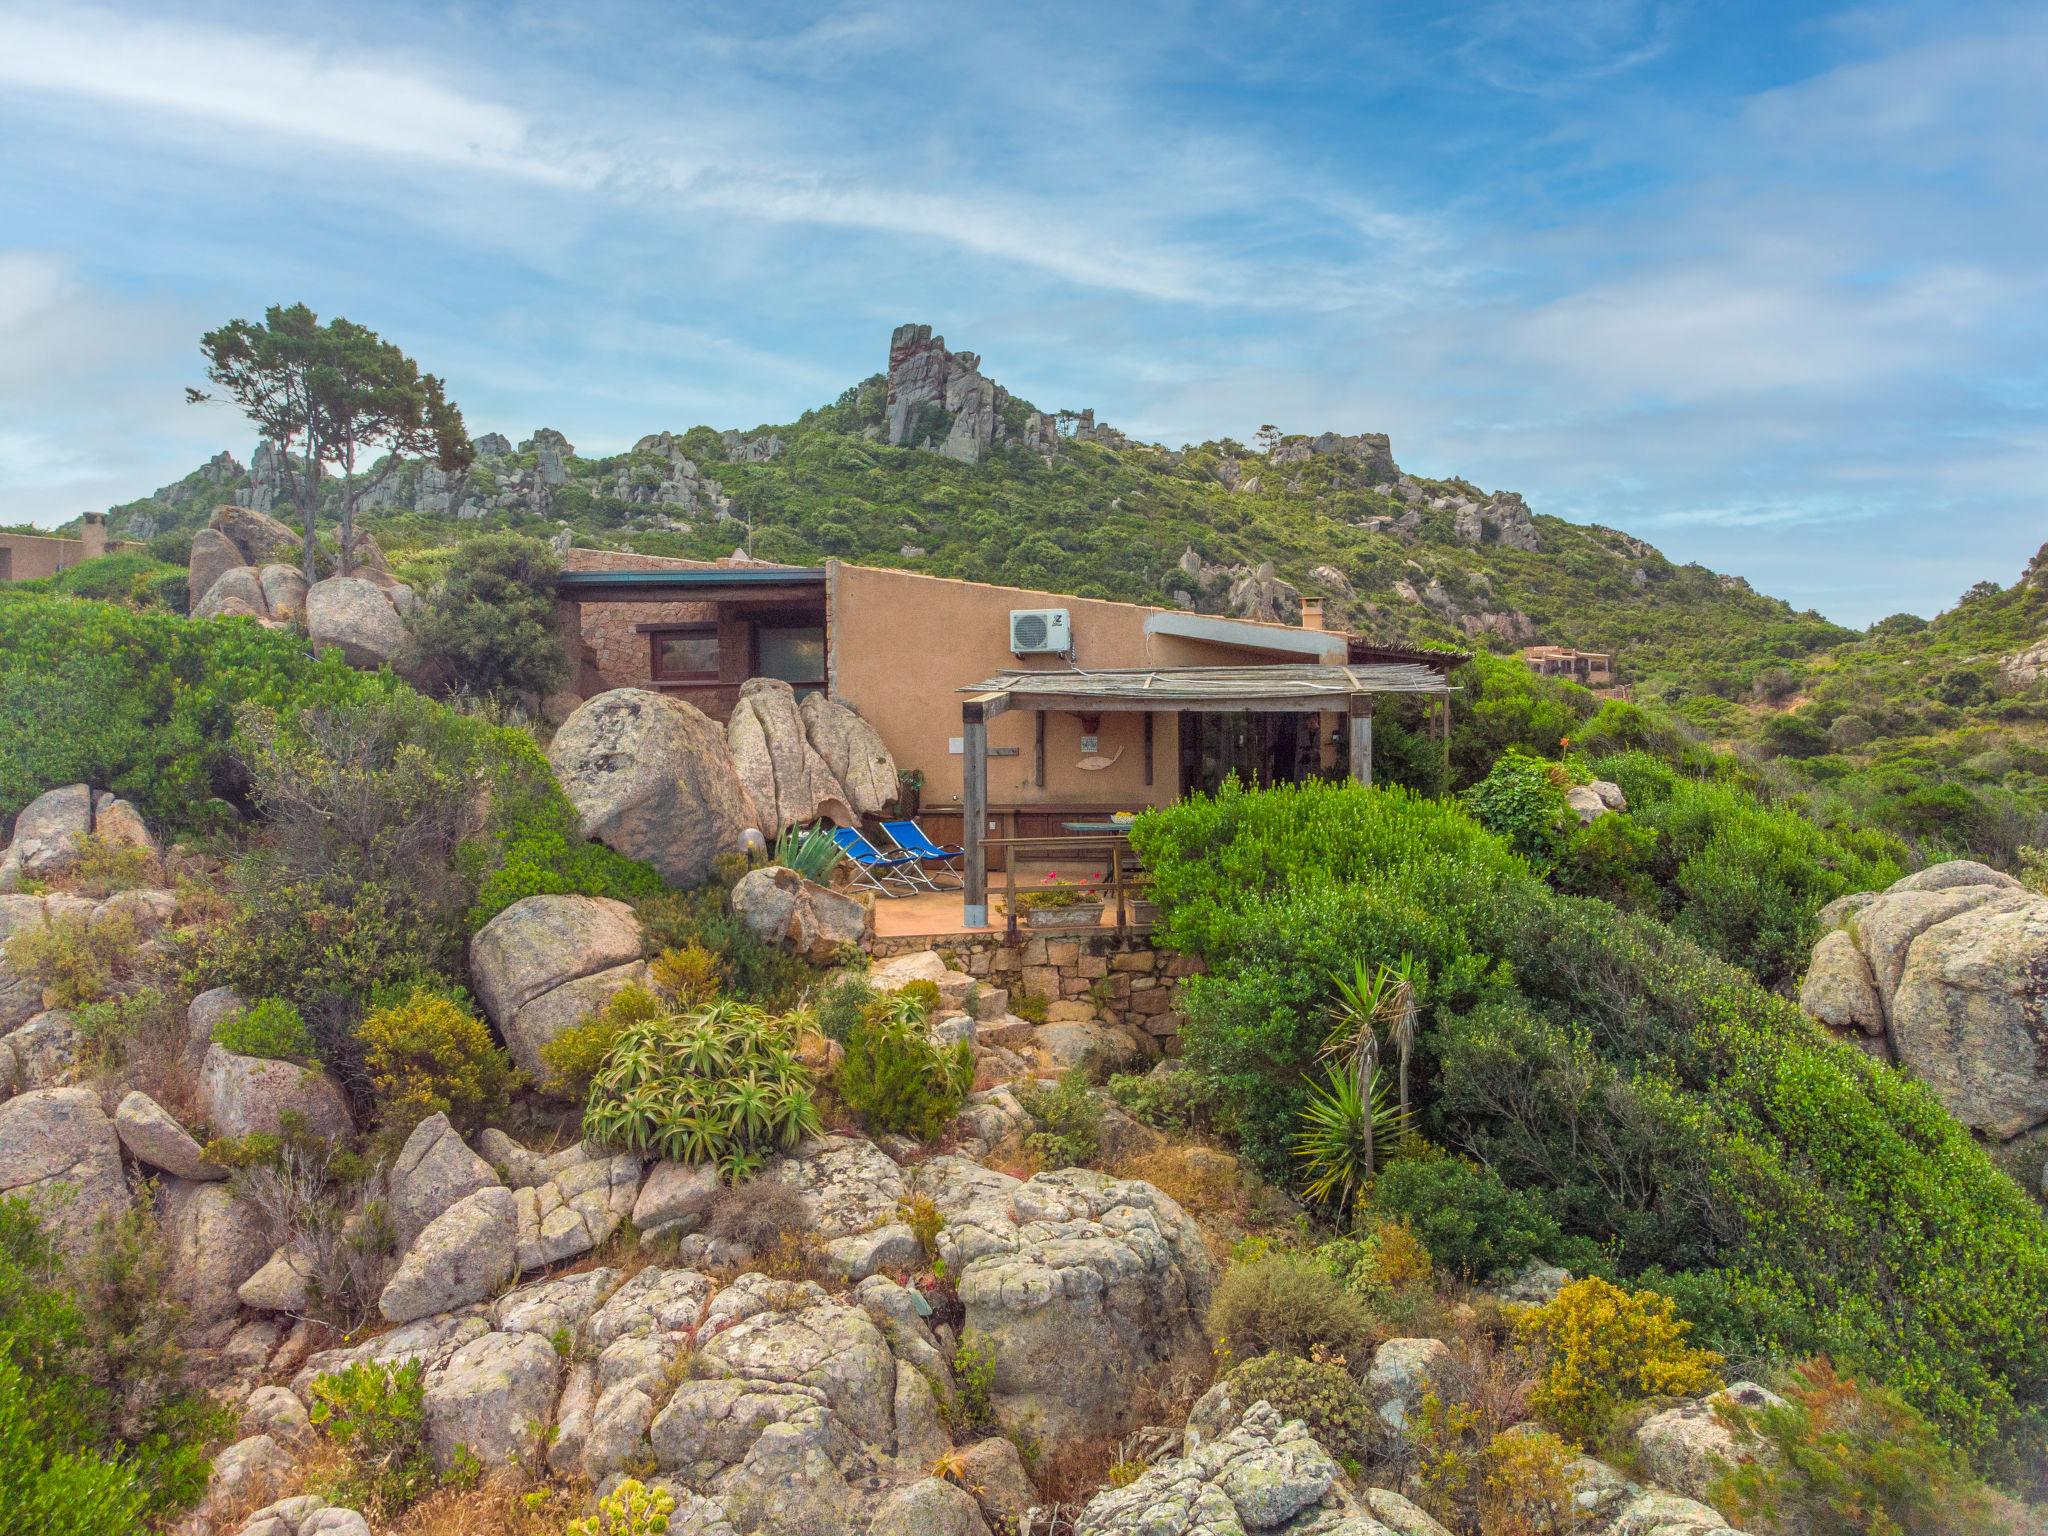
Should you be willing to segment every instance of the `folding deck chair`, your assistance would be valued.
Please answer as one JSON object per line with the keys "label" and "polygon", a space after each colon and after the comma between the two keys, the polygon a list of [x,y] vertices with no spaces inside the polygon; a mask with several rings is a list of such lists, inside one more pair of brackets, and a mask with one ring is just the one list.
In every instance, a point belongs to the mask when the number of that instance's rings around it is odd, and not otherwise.
{"label": "folding deck chair", "polygon": [[953,879],[957,883],[949,889],[964,888],[964,875],[958,863],[964,857],[964,849],[958,846],[936,844],[919,826],[913,818],[882,822],[882,828],[899,850],[919,860],[920,873],[930,880],[933,872],[925,866],[937,863],[940,873]]}
{"label": "folding deck chair", "polygon": [[883,855],[856,828],[836,827],[832,831],[833,839],[856,869],[855,884],[868,887],[884,897],[897,898],[917,893],[920,886],[930,889],[937,889],[917,867],[917,860],[910,854]]}

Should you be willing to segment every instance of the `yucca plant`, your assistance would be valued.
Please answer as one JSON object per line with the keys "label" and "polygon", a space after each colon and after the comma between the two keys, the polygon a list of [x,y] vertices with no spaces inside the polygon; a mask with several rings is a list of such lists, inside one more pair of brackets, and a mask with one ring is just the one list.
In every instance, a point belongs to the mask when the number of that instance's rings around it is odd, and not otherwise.
{"label": "yucca plant", "polygon": [[793,870],[804,878],[817,883],[823,883],[844,853],[834,839],[831,828],[821,824],[807,828],[786,827],[778,837],[773,862]]}
{"label": "yucca plant", "polygon": [[1381,1148],[1400,1138],[1406,1127],[1407,1115],[1389,1102],[1385,1083],[1376,1066],[1362,1083],[1334,1065],[1328,1069],[1326,1086],[1311,1086],[1299,1129],[1290,1144],[1307,1177],[1303,1192],[1315,1201],[1332,1205],[1341,1213],[1348,1213],[1372,1180]]}
{"label": "yucca plant", "polygon": [[715,1162],[731,1178],[753,1171],[767,1151],[788,1148],[822,1129],[808,1075],[795,1055],[801,1017],[774,1017],[750,1005],[724,1001],[634,1024],[625,1029],[593,1078],[584,1118],[584,1134],[598,1143],[688,1163]]}

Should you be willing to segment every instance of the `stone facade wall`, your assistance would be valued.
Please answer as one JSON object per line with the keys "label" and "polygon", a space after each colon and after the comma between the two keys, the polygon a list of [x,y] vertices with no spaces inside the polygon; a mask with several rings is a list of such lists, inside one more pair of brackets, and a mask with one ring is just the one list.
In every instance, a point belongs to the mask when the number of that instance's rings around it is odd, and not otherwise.
{"label": "stone facade wall", "polygon": [[1010,990],[1013,1000],[1027,991],[1049,999],[1049,1019],[1086,1018],[1130,1029],[1151,1054],[1178,1055],[1182,1017],[1177,1008],[1179,980],[1202,969],[1199,959],[1156,951],[1147,932],[1134,932],[1121,942],[1113,928],[1057,930],[1041,933],[1022,930],[1015,946],[1000,934],[878,938],[868,946],[877,959],[931,948],[977,979]]}

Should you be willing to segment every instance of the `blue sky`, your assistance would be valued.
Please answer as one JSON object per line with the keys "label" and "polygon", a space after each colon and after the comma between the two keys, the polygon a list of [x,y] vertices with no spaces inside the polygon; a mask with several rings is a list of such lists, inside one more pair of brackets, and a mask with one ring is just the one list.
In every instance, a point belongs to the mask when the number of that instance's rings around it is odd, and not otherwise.
{"label": "blue sky", "polygon": [[148,490],[251,434],[231,414],[182,404],[202,329],[282,299],[376,326],[446,378],[476,431],[558,426],[584,451],[614,451],[655,429],[784,421],[880,367],[893,324],[928,320],[1014,391],[1171,444],[1257,429],[1387,431],[1404,466],[1525,493],[1536,510],[1614,525],[1848,623],[1943,607],[1980,577],[2010,581],[2048,533],[2048,7],[1938,4],[1866,7],[1521,0],[1469,5],[455,4],[0,4],[0,521],[53,522]]}

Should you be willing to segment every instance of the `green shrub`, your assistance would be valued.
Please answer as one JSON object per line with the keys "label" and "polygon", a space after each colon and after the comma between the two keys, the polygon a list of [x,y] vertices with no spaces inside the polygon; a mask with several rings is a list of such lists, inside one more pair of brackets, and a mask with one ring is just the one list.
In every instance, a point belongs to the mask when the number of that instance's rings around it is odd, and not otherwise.
{"label": "green shrub", "polygon": [[1599,1278],[1590,1276],[1566,1286],[1553,1300],[1522,1315],[1516,1324],[1517,1337],[1530,1349],[1542,1371],[1529,1406],[1552,1427],[1582,1446],[1597,1447],[1631,1405],[1658,1397],[1694,1397],[1720,1387],[1719,1356],[1686,1342],[1691,1327],[1677,1316],[1671,1299],[1651,1291],[1629,1293]]}
{"label": "green shrub", "polygon": [[427,1116],[443,1112],[459,1130],[469,1134],[502,1117],[520,1074],[465,1000],[417,984],[398,998],[371,1009],[359,1027],[382,1130],[400,1138]]}
{"label": "green shrub", "polygon": [[45,1508],[52,1499],[75,1498],[78,1518],[167,1518],[191,1506],[205,1490],[209,1471],[207,1445],[221,1436],[228,1416],[184,1384],[185,1368],[176,1338],[181,1316],[168,1298],[168,1256],[154,1224],[143,1210],[104,1218],[91,1237],[71,1290],[67,1288],[58,1252],[27,1200],[0,1199],[0,1500],[0,1519],[24,1508],[48,1514],[59,1531],[129,1530],[130,1524],[71,1524],[71,1506]]}
{"label": "green shrub", "polygon": [[539,1054],[546,1072],[542,1087],[548,1092],[573,1104],[587,1104],[592,1081],[627,1028],[656,1019],[669,1011],[655,995],[639,986],[628,986],[615,993],[597,1012],[541,1045]]}
{"label": "green shrub", "polygon": [[1313,1256],[1336,1276],[1346,1289],[1376,1302],[1395,1294],[1426,1290],[1432,1274],[1434,1257],[1404,1219],[1382,1219],[1371,1224],[1362,1236],[1341,1237],[1316,1247]]}
{"label": "green shrub", "polygon": [[1321,1446],[1338,1458],[1356,1466],[1365,1459],[1374,1416],[1359,1381],[1344,1359],[1326,1354],[1311,1358],[1275,1351],[1247,1359],[1233,1367],[1226,1378],[1234,1402],[1245,1404],[1264,1400],[1286,1419],[1303,1422]]}
{"label": "green shrub", "polygon": [[1019,1102],[1038,1127],[1026,1137],[1025,1148],[1049,1168],[1085,1167],[1091,1164],[1099,1151],[1101,1110],[1095,1098],[1091,1081],[1084,1068],[1071,1068],[1051,1088],[1034,1078],[1022,1078],[1014,1086]]}
{"label": "green shrub", "polygon": [[822,988],[812,1009],[818,1028],[829,1038],[844,1045],[859,1025],[868,1006],[876,1000],[878,993],[863,977],[847,976]]}
{"label": "green shrub", "polygon": [[560,565],[549,546],[540,540],[509,532],[492,532],[465,539],[456,547],[441,580],[424,595],[407,621],[407,649],[414,668],[447,688],[486,694],[548,694],[561,686],[568,676],[568,659],[556,624],[553,579]]}
{"label": "green shrub", "polygon": [[1482,781],[1464,791],[1461,801],[1479,823],[1502,837],[1539,870],[1551,869],[1567,842],[1567,828],[1577,821],[1563,794],[1568,780],[1561,765],[1511,751],[1501,756]]}
{"label": "green shrub", "polygon": [[1276,1351],[1307,1358],[1317,1349],[1357,1359],[1375,1338],[1375,1319],[1371,1306],[1308,1253],[1279,1250],[1229,1267],[1216,1287],[1208,1313],[1208,1328],[1219,1350],[1241,1359]]}
{"label": "green shrub", "polygon": [[849,1108],[862,1117],[871,1130],[896,1132],[924,1140],[932,1140],[963,1107],[975,1073],[971,1047],[964,1040],[942,1049],[930,1040],[926,1026],[926,1008],[919,998],[899,994],[872,1002],[845,1045],[845,1057],[837,1079],[838,1092]]}
{"label": "green shrub", "polygon": [[213,1041],[234,1054],[290,1062],[317,1068],[319,1061],[313,1037],[298,1007],[280,998],[265,997],[214,1027]]}
{"label": "green shrub", "polygon": [[136,971],[138,939],[134,925],[124,916],[93,921],[83,915],[60,915],[37,926],[23,928],[0,947],[11,970],[40,986],[48,1006],[68,1010],[103,1000],[115,994]]}
{"label": "green shrub", "polygon": [[951,1360],[955,1390],[950,1399],[942,1398],[942,1404],[950,1401],[952,1424],[957,1436],[979,1436],[999,1432],[1000,1425],[994,1410],[993,1399],[997,1362],[993,1345],[978,1336],[963,1332]]}
{"label": "green shrub", "polygon": [[715,1162],[733,1182],[755,1170],[767,1151],[788,1148],[821,1129],[806,1073],[796,1058],[797,1020],[773,1017],[749,1005],[725,1002],[627,1026],[593,1080],[584,1119],[585,1135],[602,1144],[689,1163]]}
{"label": "green shrub", "polygon": [[335,1499],[380,1520],[400,1515],[442,1482],[428,1446],[424,1407],[424,1364],[416,1359],[395,1368],[384,1361],[358,1361],[340,1372],[317,1378],[312,1384],[310,1418],[316,1428],[345,1452],[344,1463],[324,1489]]}
{"label": "green shrub", "polygon": [[[1131,839],[1155,877],[1161,941],[1208,963],[1183,989],[1185,1060],[1213,1082],[1236,1118],[1243,1151],[1268,1172],[1285,1174],[1285,1130],[1323,1038],[1321,977],[1413,954],[1427,974],[1417,1078],[1422,1122],[1436,1142],[1476,1156],[1558,1222],[1564,1242],[1624,1277],[1660,1272],[1674,1291],[1711,1309],[1714,1346],[1738,1355],[1827,1352],[1847,1368],[1880,1376],[1964,1447],[1981,1448],[2027,1427],[2048,1396],[2048,1338],[2030,1321],[2048,1313],[2048,1224],[1923,1086],[1826,1037],[1794,1006],[1649,916],[1553,891],[1459,810],[1393,790],[1310,784],[1256,793],[1230,790],[1141,816]],[[1440,1263],[1487,1267],[1509,1258],[1475,1228],[1479,1248]],[[1406,1214],[1426,1243],[1431,1197]],[[1521,1250],[1547,1237],[1517,1214]]]}
{"label": "green shrub", "polygon": [[1782,1405],[1753,1409],[1731,1400],[1718,1410],[1749,1459],[1722,1472],[1711,1491],[1714,1504],[1747,1530],[1808,1536],[1994,1536],[2010,1529],[1990,1491],[1971,1473],[1966,1460],[1944,1445],[1925,1419],[1892,1391],[1839,1376],[1829,1361],[1820,1358],[1800,1364]]}
{"label": "green shrub", "polygon": [[[529,739],[507,730],[493,744],[501,759],[500,774],[517,788],[497,803],[488,839],[475,846],[468,862],[478,870],[478,887],[465,924],[471,933],[518,900],[541,894],[576,894],[607,897],[636,904],[661,895],[666,887],[652,867],[581,836],[579,817],[553,780],[544,757]],[[671,938],[661,945],[669,948],[683,940]]]}
{"label": "green shrub", "polygon": [[693,890],[623,898],[633,900],[651,948],[661,951],[697,946],[719,957],[725,994],[772,1011],[795,1008],[818,979],[818,972],[783,946],[762,941],[730,910],[730,888],[745,869],[744,859],[715,861],[713,879]]}
{"label": "green shrub", "polygon": [[4,1529],[54,1536],[103,1536],[109,1532],[141,1530],[148,1501],[132,1467],[91,1450],[66,1450],[53,1440],[47,1425],[31,1412],[32,1380],[12,1358],[0,1355],[0,1510],[5,1510]]}
{"label": "green shrub", "polygon": [[1112,1075],[1104,1086],[1112,1098],[1139,1122],[1168,1133],[1183,1134],[1228,1130],[1219,1118],[1220,1102],[1214,1083],[1204,1075],[1184,1068],[1170,1071]]}

